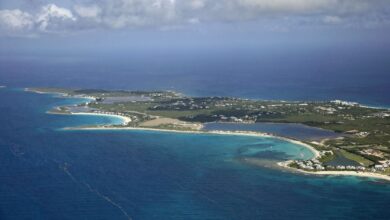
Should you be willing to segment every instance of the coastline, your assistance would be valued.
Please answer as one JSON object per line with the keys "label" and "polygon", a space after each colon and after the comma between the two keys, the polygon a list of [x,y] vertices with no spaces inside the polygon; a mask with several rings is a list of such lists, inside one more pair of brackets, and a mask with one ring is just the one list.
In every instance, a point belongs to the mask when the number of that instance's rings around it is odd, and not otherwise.
{"label": "coastline", "polygon": [[[131,119],[128,117],[119,115],[111,114],[97,113],[93,113],[81,112],[75,113],[72,112],[68,114],[71,115],[85,115],[96,116],[100,116],[113,117],[120,118],[122,120],[122,124],[125,125],[127,125],[130,121],[131,123]],[[55,114],[57,113],[52,113]]]}
{"label": "coastline", "polygon": [[67,94],[68,93],[52,92],[45,92],[34,90],[30,88],[24,88],[25,93],[26,92],[30,92],[40,94],[49,94],[58,95],[62,97],[69,98],[70,98],[72,97]]}
{"label": "coastline", "polygon": [[374,173],[370,172],[352,171],[315,171],[311,172],[299,169],[293,168],[287,165],[292,162],[290,160],[288,161],[278,162],[277,164],[282,167],[289,170],[304,174],[312,175],[327,176],[349,176],[364,177],[378,179],[389,181],[390,181],[390,176],[389,176],[382,174]]}
{"label": "coastline", "polygon": [[72,95],[67,94],[69,93],[55,92],[45,92],[39,91],[29,88],[24,88],[25,93],[26,92],[30,92],[38,94],[51,94],[55,96],[55,97],[64,98],[78,98],[91,100],[95,100],[95,97],[90,96]]}
{"label": "coastline", "polygon": [[[212,131],[207,131],[173,130],[153,128],[137,127],[79,127],[81,128],[73,127],[65,128],[63,130],[137,130],[165,132],[178,133],[203,134],[229,135],[261,137],[274,138],[289,142],[298,145],[303,146],[310,150],[314,154],[313,158],[317,158],[320,156],[320,152],[313,147],[301,141],[279,136],[274,135],[266,133],[257,132],[241,131],[220,131],[216,130]],[[288,170],[310,175],[331,176],[349,176],[364,177],[385,180],[390,182],[390,176],[374,173],[369,172],[349,171],[319,171],[311,172],[303,170],[290,167],[288,165],[291,161],[290,160],[286,161],[278,162],[277,165]]]}
{"label": "coastline", "polygon": [[154,131],[163,132],[182,133],[205,134],[229,135],[245,136],[260,137],[274,138],[302,146],[308,149],[312,152],[314,156],[313,158],[317,158],[320,156],[320,152],[313,147],[301,141],[275,135],[267,133],[247,131],[226,131],[214,130],[208,131],[200,130],[196,131],[188,130],[173,130],[156,128],[138,127],[78,127],[69,127],[63,129],[68,130],[137,130]]}
{"label": "coastline", "polygon": [[[321,156],[320,152],[312,146],[300,140],[290,138],[268,133],[253,131],[234,131],[208,130],[178,130],[158,128],[148,127],[125,127],[130,121],[131,123],[131,118],[124,116],[112,114],[82,112],[81,112],[71,113],[66,114],[73,115],[87,115],[102,116],[115,117],[119,118],[124,122],[121,124],[125,126],[121,127],[114,127],[110,125],[91,127],[66,127],[61,130],[137,130],[152,131],[163,132],[180,133],[203,134],[230,135],[261,137],[273,138],[281,140],[305,147],[310,150],[314,154],[313,159],[317,159]],[[319,175],[342,176],[352,176],[373,178],[386,180],[390,182],[390,176],[382,174],[368,172],[354,171],[317,171],[311,172],[295,168],[288,166],[292,161],[283,161],[276,164],[285,169],[295,171],[301,173],[312,175]],[[94,97],[77,96],[73,96],[65,93],[57,92],[44,92],[28,89],[30,88],[25,88],[25,91],[32,92],[40,94],[56,94],[63,98],[79,98],[94,99]],[[60,113],[50,112],[53,114],[62,114]]]}

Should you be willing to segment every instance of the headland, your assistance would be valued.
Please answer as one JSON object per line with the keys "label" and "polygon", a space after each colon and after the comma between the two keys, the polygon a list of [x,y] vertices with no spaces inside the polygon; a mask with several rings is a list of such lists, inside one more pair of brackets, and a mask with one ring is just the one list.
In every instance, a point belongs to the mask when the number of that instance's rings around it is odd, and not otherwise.
{"label": "headland", "polygon": [[[173,91],[139,91],[84,89],[32,88],[25,91],[41,93],[53,93],[65,97],[89,98],[87,102],[71,106],[58,106],[49,113],[62,114],[97,115],[120,117],[122,124],[64,128],[68,130],[82,129],[89,130],[100,130],[104,129],[115,130],[145,130],[165,132],[195,133],[225,135],[241,135],[276,138],[306,147],[313,152],[314,157],[309,160],[297,160],[280,162],[278,165],[285,168],[303,173],[317,175],[349,175],[363,177],[369,177],[390,180],[390,113],[389,109],[369,108],[358,103],[338,100],[309,102],[299,101],[272,101],[254,100],[226,97],[188,97]],[[296,139],[259,131],[221,130],[203,130],[203,124],[210,122],[219,122],[247,124],[268,122],[275,123],[298,123],[335,132],[340,135],[335,137],[312,141]]]}

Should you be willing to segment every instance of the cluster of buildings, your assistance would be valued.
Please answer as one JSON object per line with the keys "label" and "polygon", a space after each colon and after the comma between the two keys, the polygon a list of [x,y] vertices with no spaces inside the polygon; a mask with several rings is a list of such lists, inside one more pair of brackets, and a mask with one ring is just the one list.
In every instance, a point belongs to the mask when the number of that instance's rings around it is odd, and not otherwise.
{"label": "cluster of buildings", "polygon": [[[386,169],[390,167],[390,160],[386,160],[380,161],[380,164],[376,164],[371,167],[368,168],[364,166],[344,165],[334,165],[336,166],[328,165],[324,165],[317,159],[313,159],[309,160],[297,160],[292,162],[300,169],[315,171],[331,170],[350,171],[359,171],[378,172],[385,171]],[[331,151],[323,151],[320,153],[321,157],[329,154],[333,154],[333,152]]]}
{"label": "cluster of buildings", "polygon": [[107,111],[93,110],[92,113],[102,114],[111,115],[126,116],[124,113],[112,112]]}
{"label": "cluster of buildings", "polygon": [[383,171],[388,168],[390,167],[390,160],[382,160],[384,161],[380,161],[379,160],[380,164],[377,164],[373,167],[378,170]]}
{"label": "cluster of buildings", "polygon": [[326,114],[334,114],[337,110],[334,108],[330,107],[318,106],[319,107],[315,107],[315,110],[318,112],[324,112]]}
{"label": "cluster of buildings", "polygon": [[355,102],[344,101],[340,100],[332,100],[331,103],[333,103],[337,105],[352,106],[359,106],[359,103]]}
{"label": "cluster of buildings", "polygon": [[346,165],[342,165],[332,166],[330,165],[325,167],[327,168],[325,169],[330,170],[344,170],[361,171],[366,171],[366,167],[362,166],[356,166],[350,165],[344,166]]}
{"label": "cluster of buildings", "polygon": [[298,168],[306,170],[317,170],[322,171],[320,170],[325,170],[325,168],[322,164],[318,159],[310,159],[312,160],[294,161]]}
{"label": "cluster of buildings", "polygon": [[250,115],[252,116],[246,115],[242,117],[229,116],[221,115],[213,115],[211,116],[217,120],[215,121],[224,122],[228,122],[245,123],[255,123],[257,118],[256,116]]}
{"label": "cluster of buildings", "polygon": [[359,166],[347,165],[348,166],[343,165],[339,165],[335,166],[329,165],[325,166],[317,159],[311,159],[313,160],[298,161],[294,161],[298,168],[305,170],[310,170],[314,171],[315,170],[320,171],[329,170],[333,170],[348,171],[346,170],[355,171],[372,171],[370,172],[384,171],[385,168],[382,167],[380,168],[376,166],[370,169],[367,169],[367,168],[363,166]]}
{"label": "cluster of buildings", "polygon": [[195,99],[182,99],[171,103],[165,104],[161,104],[150,107],[154,110],[190,110],[209,109],[210,107],[206,101],[199,102],[194,100]]}
{"label": "cluster of buildings", "polygon": [[362,154],[373,156],[379,158],[384,158],[385,156],[385,154],[381,151],[375,149],[367,148],[369,149],[364,149],[359,152]]}
{"label": "cluster of buildings", "polygon": [[385,118],[390,117],[390,112],[378,112],[380,113],[376,113],[372,114],[372,117],[383,118]]}
{"label": "cluster of buildings", "polygon": [[162,98],[166,99],[170,99],[180,97],[180,94],[172,91],[168,91],[166,92],[151,92],[147,94],[147,96],[154,97]]}
{"label": "cluster of buildings", "polygon": [[370,132],[355,130],[350,130],[343,133],[347,134],[351,134],[357,137],[363,138],[368,136],[370,133]]}
{"label": "cluster of buildings", "polygon": [[368,168],[363,166],[345,165],[335,165],[337,166],[328,165],[324,166],[318,159],[312,159],[310,160],[305,160],[301,161],[299,160],[293,161],[299,169],[314,171],[334,170],[345,171],[359,171],[376,172],[380,172],[384,171],[388,168],[390,167],[390,160],[382,161],[380,162],[383,164],[377,164],[373,166]]}

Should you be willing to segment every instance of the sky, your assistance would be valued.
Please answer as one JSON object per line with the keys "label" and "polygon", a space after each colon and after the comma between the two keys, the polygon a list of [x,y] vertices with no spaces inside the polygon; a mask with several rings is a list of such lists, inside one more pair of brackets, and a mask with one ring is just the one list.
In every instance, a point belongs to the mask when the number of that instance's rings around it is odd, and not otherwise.
{"label": "sky", "polygon": [[105,51],[114,52],[124,50],[162,50],[211,49],[222,50],[228,48],[278,50],[285,48],[312,48],[333,46],[387,48],[389,47],[387,39],[390,33],[390,2],[385,0],[221,0],[62,0],[0,0],[0,46],[2,56],[35,54],[36,53],[61,53]]}
{"label": "sky", "polygon": [[[337,90],[353,96],[371,91],[368,99],[373,100],[379,96],[379,102],[388,104],[388,91],[390,64],[390,0],[94,0],[0,0],[0,83],[18,86],[26,84],[60,86],[75,84],[84,88],[86,79],[95,86],[104,87],[110,84],[120,88],[133,88],[148,83],[147,89],[161,85],[172,86],[183,85],[183,91],[195,86],[199,91],[216,89],[215,94],[225,94],[227,88],[239,92],[242,85],[252,85],[242,91],[244,97],[281,98],[273,96],[273,92],[285,87],[290,89],[283,90],[286,96],[297,93],[291,100],[317,94],[321,98]],[[315,90],[303,90],[309,86]]]}

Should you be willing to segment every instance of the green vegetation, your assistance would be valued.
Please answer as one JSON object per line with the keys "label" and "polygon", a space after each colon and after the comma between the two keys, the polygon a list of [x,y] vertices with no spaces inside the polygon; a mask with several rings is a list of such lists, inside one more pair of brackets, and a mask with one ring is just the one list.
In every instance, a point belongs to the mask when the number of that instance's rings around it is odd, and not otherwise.
{"label": "green vegetation", "polygon": [[382,174],[386,175],[390,175],[390,168],[385,169],[382,173]]}
{"label": "green vegetation", "polygon": [[325,163],[331,161],[335,158],[335,155],[333,153],[327,152],[326,151],[325,155],[322,156],[319,160],[320,162]]}

